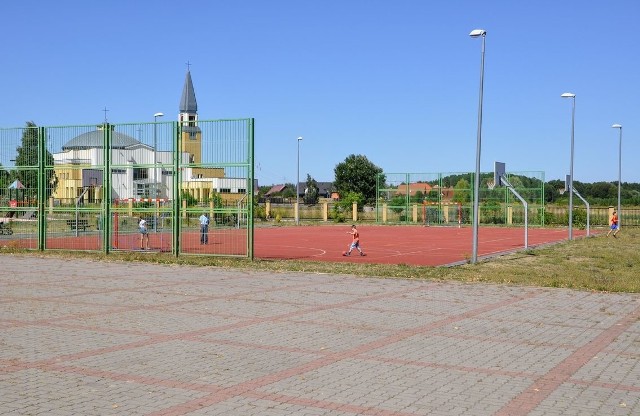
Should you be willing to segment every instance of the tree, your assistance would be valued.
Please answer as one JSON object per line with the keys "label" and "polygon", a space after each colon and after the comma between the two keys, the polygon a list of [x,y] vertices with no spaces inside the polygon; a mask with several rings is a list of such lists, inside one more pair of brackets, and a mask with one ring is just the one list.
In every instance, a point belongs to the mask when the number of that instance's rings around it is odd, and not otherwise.
{"label": "tree", "polygon": [[317,203],[319,198],[319,189],[316,180],[312,178],[308,173],[307,175],[306,184],[306,188],[304,194],[303,200],[305,204],[309,205],[313,205]]}
{"label": "tree", "polygon": [[[39,137],[39,132],[36,124],[32,121],[28,121],[22,135],[21,145],[16,149],[17,153],[15,163],[18,168],[15,172],[15,178],[21,181],[26,190],[26,194],[31,197],[36,197],[38,186],[38,172],[37,168],[39,165],[38,153]],[[53,169],[46,169],[45,183],[40,185],[46,187],[46,196],[49,197],[54,191],[57,185],[57,178],[55,177]],[[45,150],[45,166],[53,166],[54,162],[52,154],[47,150]],[[22,169],[19,167],[28,167]]]}
{"label": "tree", "polygon": [[463,204],[471,200],[471,193],[470,186],[469,182],[465,179],[459,179],[454,188],[453,202],[461,203]]}
{"label": "tree", "polygon": [[[368,160],[365,156],[352,154],[346,158],[344,162],[337,164],[334,170],[335,176],[334,186],[341,196],[345,195],[351,192],[361,194],[367,203],[371,203],[375,200],[376,196],[377,176],[383,172],[383,170]],[[386,181],[386,177],[381,175],[380,178],[381,183]]]}
{"label": "tree", "polygon": [[363,203],[364,199],[362,194],[354,192],[347,192],[345,195],[341,194],[341,199],[334,206],[334,220],[337,222],[344,222],[349,215],[355,202],[358,207],[361,207]]}

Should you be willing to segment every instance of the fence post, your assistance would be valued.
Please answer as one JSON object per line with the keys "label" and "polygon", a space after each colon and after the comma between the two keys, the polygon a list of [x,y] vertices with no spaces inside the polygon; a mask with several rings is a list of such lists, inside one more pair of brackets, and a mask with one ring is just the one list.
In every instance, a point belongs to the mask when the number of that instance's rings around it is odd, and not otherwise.
{"label": "fence post", "polygon": [[382,222],[385,223],[387,222],[387,203],[384,203],[382,206]]}
{"label": "fence post", "polygon": [[416,223],[417,223],[418,219],[418,213],[417,204],[413,204],[413,222]]}
{"label": "fence post", "polygon": [[354,222],[357,221],[358,217],[357,211],[358,205],[357,207],[357,202],[353,202],[352,205],[352,218]]}

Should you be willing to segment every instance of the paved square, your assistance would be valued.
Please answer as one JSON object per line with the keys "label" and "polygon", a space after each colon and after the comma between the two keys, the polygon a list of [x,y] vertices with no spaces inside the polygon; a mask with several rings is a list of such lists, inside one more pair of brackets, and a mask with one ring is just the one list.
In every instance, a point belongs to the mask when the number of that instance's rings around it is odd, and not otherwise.
{"label": "paved square", "polygon": [[1,254],[0,283],[0,415],[330,415],[640,415],[640,295],[591,293],[558,289],[386,279],[298,273],[271,273],[203,267],[139,264]]}

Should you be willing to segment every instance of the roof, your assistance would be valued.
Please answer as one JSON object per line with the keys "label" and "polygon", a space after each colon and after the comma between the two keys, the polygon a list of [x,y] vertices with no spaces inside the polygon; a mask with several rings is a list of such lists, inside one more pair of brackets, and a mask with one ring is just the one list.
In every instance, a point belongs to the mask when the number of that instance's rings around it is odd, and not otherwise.
{"label": "roof", "polygon": [[326,194],[330,195],[334,190],[333,182],[317,182],[318,189],[320,194]]}
{"label": "roof", "polygon": [[[409,194],[413,196],[416,192],[420,192],[424,193],[428,192],[432,189],[431,185],[425,182],[419,182],[415,183],[408,183]],[[399,194],[405,194],[407,187],[407,183],[398,185],[396,193]]]}
{"label": "roof", "polygon": [[[75,149],[103,148],[104,140],[104,134],[103,130],[97,130],[85,133],[84,133],[70,140],[64,145],[62,146],[62,150],[65,151]],[[128,135],[113,131],[111,138],[111,147],[121,149],[126,148],[140,144],[141,142]]]}
{"label": "roof", "polygon": [[281,192],[286,188],[286,185],[282,185],[274,185],[270,190],[265,193],[265,196],[267,196]]}
{"label": "roof", "polygon": [[195,93],[191,76],[189,71],[187,71],[179,108],[179,113],[197,113],[197,103]]}
{"label": "roof", "polygon": [[[316,182],[318,190],[318,194],[322,196],[325,195],[330,195],[334,190],[333,182]],[[306,193],[307,185],[306,181],[304,182],[299,182],[299,185],[300,195],[304,195]]]}
{"label": "roof", "polygon": [[9,185],[8,189],[23,189],[25,188],[21,181],[16,179],[11,185]]}

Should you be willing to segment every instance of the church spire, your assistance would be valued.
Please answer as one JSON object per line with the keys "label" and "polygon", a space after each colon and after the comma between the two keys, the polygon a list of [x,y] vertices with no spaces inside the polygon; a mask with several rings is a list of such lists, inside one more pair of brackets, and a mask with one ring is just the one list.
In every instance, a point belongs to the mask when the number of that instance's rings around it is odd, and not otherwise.
{"label": "church spire", "polygon": [[180,102],[179,111],[182,114],[197,114],[197,103],[195,93],[191,76],[189,68],[187,70],[183,90]]}

